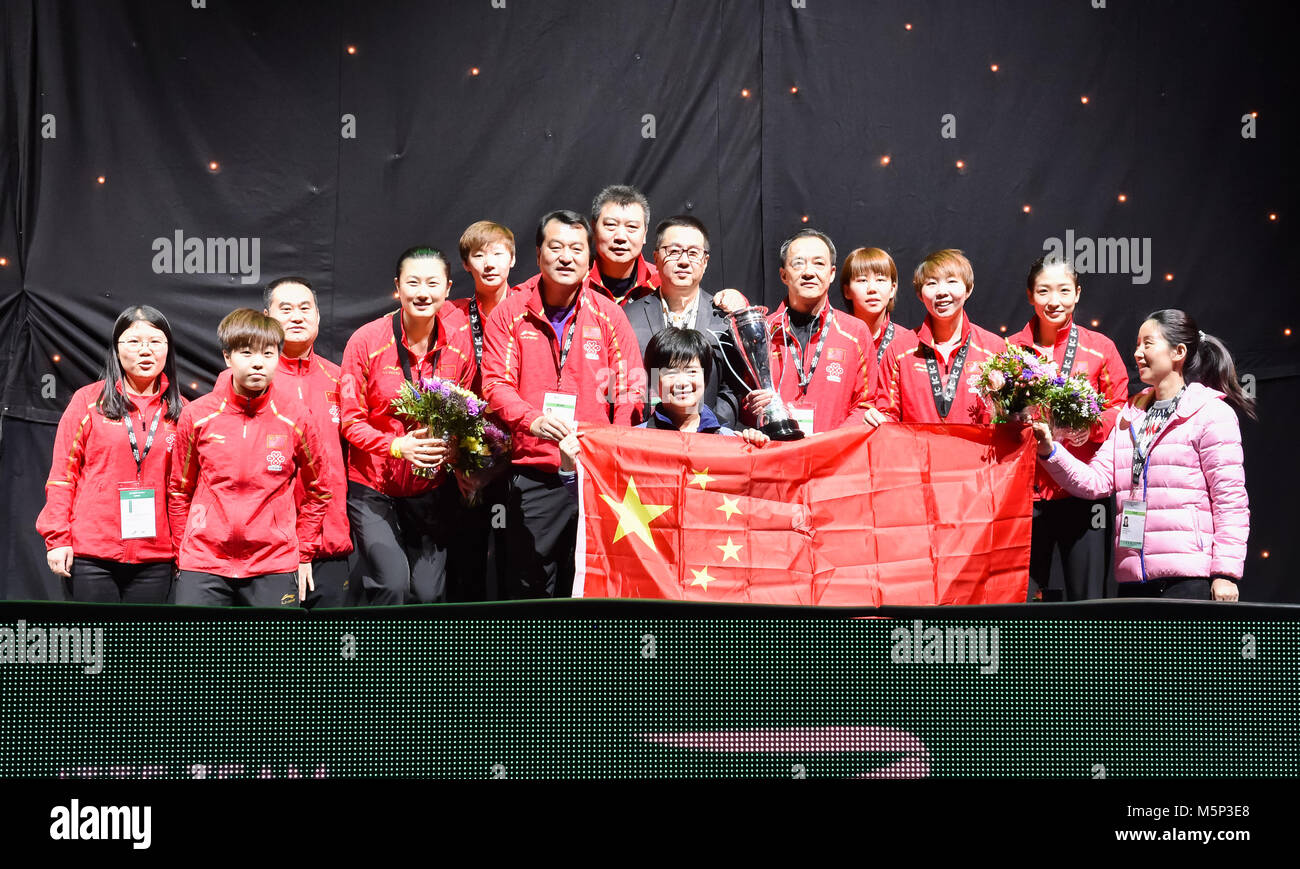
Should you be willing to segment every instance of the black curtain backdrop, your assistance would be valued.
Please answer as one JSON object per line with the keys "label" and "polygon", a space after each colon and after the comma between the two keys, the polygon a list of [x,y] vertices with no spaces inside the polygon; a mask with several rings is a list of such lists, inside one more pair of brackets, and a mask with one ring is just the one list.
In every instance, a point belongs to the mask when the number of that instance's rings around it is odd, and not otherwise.
{"label": "black curtain backdrop", "polygon": [[[902,270],[896,319],[911,328],[922,318],[909,273],[928,250],[960,246],[976,267],[971,319],[989,329],[1017,331],[1030,316],[1022,285],[1027,268],[1053,238],[1130,239],[1150,279],[1114,269],[1083,275],[1079,321],[1109,333],[1127,358],[1142,316],[1159,307],[1183,307],[1228,344],[1260,405],[1260,423],[1243,422],[1253,523],[1243,598],[1296,602],[1290,510],[1298,475],[1290,444],[1300,393],[1286,238],[1297,211],[1289,69],[1296,13],[1272,5],[1162,0],[699,0],[647,3],[628,0],[477,0],[373,3],[206,0],[67,2],[5,0],[0,17],[0,362],[4,373],[0,424],[0,598],[60,598],[35,531],[56,423],[73,391],[98,377],[115,315],[130,304],[154,304],[170,317],[186,396],[206,393],[221,366],[214,326],[234,306],[261,306],[261,286],[280,274],[304,274],[317,286],[324,320],[319,350],[337,361],[352,329],[392,308],[392,261],[404,247],[426,242],[451,253],[468,223],[486,217],[512,226],[520,244],[514,282],[536,272],[532,238],[539,215],[558,206],[584,211],[605,183],[634,183],[650,196],[654,220],[684,211],[703,219],[714,237],[706,287],[732,286],[771,306],[784,296],[775,259],[780,241],[805,225],[829,232],[843,254],[860,244],[888,248]],[[203,246],[203,263],[164,256],[178,234]],[[453,267],[453,297],[473,292],[468,275]]]}

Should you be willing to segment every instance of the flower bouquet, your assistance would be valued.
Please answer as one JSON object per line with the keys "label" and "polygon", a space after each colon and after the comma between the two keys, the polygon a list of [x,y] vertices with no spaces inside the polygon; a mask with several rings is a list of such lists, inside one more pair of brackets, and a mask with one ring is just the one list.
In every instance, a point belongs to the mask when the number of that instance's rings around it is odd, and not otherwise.
{"label": "flower bouquet", "polygon": [[[410,420],[416,425],[448,440],[449,453],[443,464],[455,471],[466,475],[479,473],[509,460],[511,443],[509,434],[487,418],[488,403],[470,391],[444,379],[432,377],[416,382],[405,382],[391,404],[394,412]],[[435,476],[438,468],[412,468],[415,474],[428,478]]]}
{"label": "flower bouquet", "polygon": [[1040,418],[1056,428],[1074,431],[1087,430],[1101,418],[1102,401],[1083,375],[1067,376],[1061,373],[1055,364],[1022,347],[1010,347],[986,362],[975,380],[976,391],[991,403],[994,409],[993,422],[1002,423],[1014,420],[1025,422]]}

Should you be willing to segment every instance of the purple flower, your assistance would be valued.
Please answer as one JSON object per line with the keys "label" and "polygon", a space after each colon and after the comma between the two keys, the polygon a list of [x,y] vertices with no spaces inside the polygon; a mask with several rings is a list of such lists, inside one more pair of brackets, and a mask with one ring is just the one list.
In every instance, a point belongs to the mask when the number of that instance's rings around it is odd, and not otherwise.
{"label": "purple flower", "polygon": [[504,439],[504,433],[499,427],[491,423],[485,425],[484,431],[485,436],[492,440],[497,441]]}
{"label": "purple flower", "polygon": [[436,378],[424,378],[421,382],[423,389],[427,391],[434,389],[438,381]]}
{"label": "purple flower", "polygon": [[467,411],[470,416],[478,416],[480,412],[480,404],[475,398],[466,398],[466,407]]}

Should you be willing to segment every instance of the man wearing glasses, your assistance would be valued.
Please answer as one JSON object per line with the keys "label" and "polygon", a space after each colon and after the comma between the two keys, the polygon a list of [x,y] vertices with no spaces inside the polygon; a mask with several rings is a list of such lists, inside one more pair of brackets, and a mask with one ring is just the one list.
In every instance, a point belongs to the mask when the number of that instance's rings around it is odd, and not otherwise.
{"label": "man wearing glasses", "polygon": [[[771,337],[772,372],[776,387],[791,415],[807,435],[865,422],[875,425],[884,418],[874,410],[864,421],[864,413],[870,408],[876,386],[876,365],[873,337],[861,320],[831,307],[827,293],[836,272],[836,246],[824,232],[806,228],[784,242],[780,250],[780,278],[787,288],[787,298],[767,320]],[[757,389],[746,396],[741,406],[747,421],[771,402],[772,392]]]}
{"label": "man wearing glasses", "polygon": [[[698,330],[704,334],[713,348],[714,362],[705,389],[704,403],[712,408],[723,425],[731,428],[738,420],[739,400],[748,390],[731,372],[729,364],[738,371],[742,370],[736,359],[728,356],[718,336],[730,334],[729,321],[714,305],[725,302],[725,311],[742,309],[747,304],[743,296],[735,290],[726,290],[716,296],[701,290],[701,282],[709,260],[708,232],[702,222],[687,214],[664,219],[657,227],[654,254],[661,284],[658,290],[626,305],[624,310],[634,329],[643,357],[652,336],[668,326]],[[658,371],[649,371],[648,395],[658,397]]]}

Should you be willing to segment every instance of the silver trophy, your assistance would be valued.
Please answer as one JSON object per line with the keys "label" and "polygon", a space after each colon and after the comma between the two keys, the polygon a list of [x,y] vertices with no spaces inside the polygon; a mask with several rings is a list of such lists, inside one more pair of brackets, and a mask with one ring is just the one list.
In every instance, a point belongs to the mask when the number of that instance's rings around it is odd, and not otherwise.
{"label": "silver trophy", "polygon": [[773,383],[770,361],[770,334],[766,320],[767,308],[754,306],[729,314],[731,332],[745,369],[744,375],[736,374],[752,389],[766,389],[773,393],[773,400],[759,415],[756,421],[759,428],[773,440],[788,441],[801,439],[805,434],[792,418]]}

